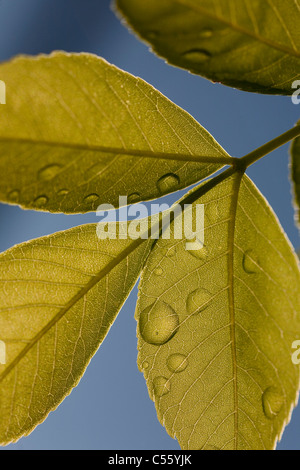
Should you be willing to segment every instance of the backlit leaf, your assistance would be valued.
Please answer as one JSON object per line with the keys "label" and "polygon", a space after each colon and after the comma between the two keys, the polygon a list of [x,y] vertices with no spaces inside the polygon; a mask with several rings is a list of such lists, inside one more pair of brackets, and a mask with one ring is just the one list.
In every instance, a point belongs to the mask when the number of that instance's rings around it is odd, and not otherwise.
{"label": "backlit leaf", "polygon": [[300,4],[298,0],[155,0],[148,1],[139,0],[117,0],[117,5],[129,23],[153,48],[159,55],[167,59],[169,63],[173,64],[205,77],[211,80],[248,91],[289,95],[293,93],[292,84],[299,77],[300,57]]}
{"label": "backlit leaf", "polygon": [[0,66],[0,78],[6,82],[7,104],[1,107],[0,120],[0,200],[28,208],[47,211],[72,213],[96,210],[100,203],[119,204],[119,196],[128,196],[128,202],[152,199],[188,186],[204,178],[218,169],[231,158],[202,127],[187,113],[179,108],[142,80],[122,71],[91,54],[77,54],[55,53],[49,56],[21,57]]}
{"label": "backlit leaf", "polygon": [[50,411],[56,408],[78,383],[92,357],[105,337],[117,314],[135,284],[150,247],[150,241],[142,240],[99,240],[96,234],[96,224],[79,227],[19,245],[0,255],[0,444],[4,445],[30,433],[36,425],[43,421]]}
{"label": "backlit leaf", "polygon": [[190,251],[186,250],[186,240],[159,240],[149,257],[142,275],[136,316],[138,321],[138,364],[146,379],[150,396],[154,400],[159,419],[172,437],[176,437],[183,449],[215,450],[220,449],[273,449],[281,435],[297,400],[300,368],[292,363],[292,343],[300,337],[300,286],[299,263],[274,214],[263,197],[248,177],[235,173],[213,188],[210,182],[197,189],[194,204],[205,204],[205,243],[201,249]]}

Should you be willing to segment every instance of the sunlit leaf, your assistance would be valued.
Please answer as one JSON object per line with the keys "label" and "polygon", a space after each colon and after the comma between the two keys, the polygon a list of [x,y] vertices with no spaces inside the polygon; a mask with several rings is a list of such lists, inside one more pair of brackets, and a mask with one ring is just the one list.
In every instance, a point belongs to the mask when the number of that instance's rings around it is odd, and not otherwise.
{"label": "sunlit leaf", "polygon": [[300,337],[300,294],[299,290],[300,278],[298,261],[274,214],[263,197],[248,177],[235,173],[214,187],[211,183],[204,184],[194,195],[194,211],[197,204],[205,204],[205,246],[191,252],[186,249],[186,240],[159,240],[149,257],[142,275],[136,316],[138,321],[138,364],[146,379],[150,396],[154,400],[159,419],[171,436],[176,437],[183,449],[251,449],[273,449],[281,435],[297,400],[300,368],[292,363],[292,343]]}
{"label": "sunlit leaf", "polygon": [[300,57],[300,36],[299,32],[300,14],[300,5],[298,0],[188,0],[117,0],[117,5],[128,22],[141,37],[149,43],[157,53],[173,64],[205,77],[211,80],[248,91],[289,95],[293,93],[292,84],[299,77]]}
{"label": "sunlit leaf", "polygon": [[102,203],[119,204],[119,196],[128,196],[128,202],[152,199],[188,186],[213,173],[231,158],[202,127],[187,113],[179,108],[142,80],[122,71],[91,54],[75,54],[55,53],[50,56],[21,57],[0,66],[0,77],[6,82],[7,94],[7,104],[0,109],[0,200],[39,210],[70,213],[93,211]]}
{"label": "sunlit leaf", "polygon": [[6,444],[30,433],[71,391],[78,383],[92,357],[105,337],[116,316],[136,281],[150,248],[151,241],[143,240],[99,240],[96,234],[96,224],[90,224],[19,245],[0,255],[0,359],[0,445]]}
{"label": "sunlit leaf", "polygon": [[291,148],[291,163],[292,177],[294,197],[296,216],[296,220],[299,225],[300,223],[300,138],[298,138],[293,141]]}

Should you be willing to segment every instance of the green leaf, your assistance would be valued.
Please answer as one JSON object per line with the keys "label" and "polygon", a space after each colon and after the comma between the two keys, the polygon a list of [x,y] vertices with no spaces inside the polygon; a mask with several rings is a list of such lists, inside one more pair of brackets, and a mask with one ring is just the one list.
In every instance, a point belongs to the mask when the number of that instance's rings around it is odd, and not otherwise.
{"label": "green leaf", "polygon": [[145,40],[150,43],[156,53],[165,58],[171,63],[212,80],[247,91],[288,95],[293,94],[292,83],[299,76],[300,44],[299,24],[300,20],[300,5],[298,1],[274,0],[263,1],[259,0],[154,0],[147,2],[143,0],[117,0],[117,5],[129,24]]}
{"label": "green leaf", "polygon": [[89,224],[19,245],[0,255],[0,418],[0,444],[5,445],[29,433],[46,418],[50,411],[56,408],[78,383],[92,357],[104,339],[124,302],[135,284],[150,248],[150,241],[142,240],[99,240],[96,234],[96,224]]}
{"label": "green leaf", "polygon": [[236,173],[213,186],[213,180],[202,186],[190,198],[195,213],[196,204],[204,204],[205,216],[205,246],[191,252],[186,249],[186,240],[159,240],[148,259],[142,275],[136,317],[138,321],[138,364],[146,379],[150,396],[154,400],[159,419],[172,437],[176,437],[183,449],[273,449],[281,435],[298,397],[300,368],[292,363],[292,344],[300,335],[299,262],[269,205],[248,177]]}
{"label": "green leaf", "polygon": [[94,55],[86,54],[69,54],[58,52],[49,56],[29,57],[20,57],[0,66],[0,77],[6,82],[7,94],[7,104],[0,109],[0,200],[28,208],[47,211],[71,213],[93,211],[102,203],[119,204],[119,196],[128,196],[129,202],[152,199],[188,186],[212,174],[225,163],[231,163],[230,157],[202,127],[188,114],[179,108],[142,80],[120,70]]}
{"label": "green leaf", "polygon": [[293,189],[295,205],[295,212],[296,210],[295,218],[298,225],[300,224],[300,138],[298,138],[293,141],[291,148],[291,167],[292,175]]}

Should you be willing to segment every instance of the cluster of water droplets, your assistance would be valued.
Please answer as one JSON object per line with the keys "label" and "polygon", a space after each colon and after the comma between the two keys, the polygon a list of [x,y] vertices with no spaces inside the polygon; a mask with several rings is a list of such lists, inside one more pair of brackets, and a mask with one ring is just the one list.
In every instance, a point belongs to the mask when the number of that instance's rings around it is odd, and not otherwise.
{"label": "cluster of water droplets", "polygon": [[[157,346],[160,346],[167,343],[175,336],[179,329],[179,316],[171,306],[162,301],[157,301],[142,311],[140,315],[139,324],[140,332],[142,337],[146,343]],[[179,373],[185,370],[188,365],[188,359],[184,354],[174,353],[169,356],[166,363],[167,367],[171,373]],[[156,376],[153,381],[153,389],[156,397],[161,397],[165,395],[171,390],[171,380],[163,376]],[[149,369],[149,361],[144,361],[142,365],[144,372]]]}
{"label": "cluster of water droplets", "polygon": [[[195,48],[187,50],[188,51],[183,52],[183,59],[190,62],[195,63],[203,63],[209,60],[213,56],[207,49],[199,47],[200,48]],[[199,34],[199,38],[205,41],[211,39],[213,36],[213,30],[210,28],[203,28]],[[155,42],[160,40],[160,35],[159,31],[151,30],[147,32],[147,38],[151,41],[155,41]]]}
{"label": "cluster of water droplets", "polygon": [[[166,361],[167,367],[172,374],[177,374],[183,372],[188,366],[188,358],[185,354],[175,353],[169,356]],[[163,376],[158,376],[153,379],[153,388],[155,396],[159,398],[167,394],[171,389],[171,380]],[[145,362],[142,366],[145,368]],[[149,367],[148,363],[146,363],[147,366]]]}
{"label": "cluster of water droplets", "polygon": [[169,341],[177,332],[179,327],[179,317],[173,308],[165,302],[157,301],[149,306],[141,312],[139,322],[140,333],[146,343],[157,345],[162,345]]}
{"label": "cluster of water droplets", "polygon": [[189,294],[187,298],[186,304],[186,308],[189,315],[192,315],[197,314],[201,312],[206,309],[211,301],[212,297],[211,293],[207,290],[203,288],[198,288]]}
{"label": "cluster of water droplets", "polygon": [[135,192],[130,194],[129,193],[127,200],[129,205],[130,204],[134,204],[139,202],[143,199],[142,198],[140,194],[141,193]]}

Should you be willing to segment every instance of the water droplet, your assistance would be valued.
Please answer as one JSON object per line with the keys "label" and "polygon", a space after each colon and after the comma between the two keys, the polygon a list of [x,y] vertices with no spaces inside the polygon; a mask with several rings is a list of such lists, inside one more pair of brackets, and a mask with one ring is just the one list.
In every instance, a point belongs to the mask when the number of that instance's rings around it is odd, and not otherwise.
{"label": "water droplet", "polygon": [[171,372],[177,373],[181,372],[185,370],[188,364],[188,360],[185,355],[179,354],[180,353],[175,353],[168,357],[167,362],[167,366]]}
{"label": "water droplet", "polygon": [[36,207],[41,207],[45,206],[48,202],[48,197],[46,196],[41,196],[37,197],[34,201],[35,208]]}
{"label": "water droplet", "polygon": [[146,361],[144,361],[142,365],[142,368],[146,370],[149,368],[149,363]]}
{"label": "water droplet", "polygon": [[52,164],[46,166],[39,171],[38,174],[39,179],[46,181],[50,180],[56,176],[60,170],[61,169],[61,165],[56,164]]}
{"label": "water droplet", "polygon": [[213,30],[210,28],[204,28],[200,33],[200,37],[205,39],[207,38],[211,38],[213,35]]}
{"label": "water droplet", "polygon": [[207,61],[211,58],[211,54],[205,50],[199,49],[193,49],[184,53],[184,57],[187,61],[195,63],[203,63]]}
{"label": "water droplet", "polygon": [[176,254],[176,246],[172,246],[172,247],[168,249],[166,255],[169,257],[174,257]]}
{"label": "water droplet", "polygon": [[160,276],[162,275],[164,271],[163,270],[161,267],[158,267],[154,269],[154,273],[156,276]]}
{"label": "water droplet", "polygon": [[202,288],[199,288],[189,294],[187,298],[186,305],[187,311],[190,315],[193,314],[199,313],[206,309],[208,307],[209,303],[211,300],[212,296],[210,292]]}
{"label": "water droplet", "polygon": [[170,390],[170,384],[166,378],[162,376],[158,376],[160,377],[155,377],[153,381],[154,393],[157,397],[161,397],[167,394]]}
{"label": "water droplet", "polygon": [[178,330],[179,324],[179,318],[177,314],[173,309],[173,308],[164,302],[158,301],[149,306],[141,312],[139,322],[140,333],[145,341],[150,344],[157,345],[161,345],[167,342],[175,335]]}
{"label": "water droplet", "polygon": [[69,192],[69,190],[67,189],[63,189],[59,190],[57,194],[59,195],[57,196],[64,196],[68,194]]}
{"label": "water droplet", "polygon": [[265,414],[268,419],[274,419],[280,412],[283,406],[284,402],[284,398],[282,394],[274,387],[269,387],[264,393],[262,397],[263,410]]}
{"label": "water droplet", "polygon": [[12,202],[18,202],[20,197],[20,192],[17,190],[12,190],[7,196],[8,200]]}
{"label": "water droplet", "polygon": [[204,260],[206,259],[208,255],[208,251],[206,247],[201,244],[197,239],[196,236],[194,240],[189,240],[192,242],[198,244],[199,248],[197,249],[191,250],[190,248],[188,251],[192,256],[200,260]]}
{"label": "water droplet", "polygon": [[128,202],[128,204],[133,204],[141,201],[141,197],[139,193],[137,192],[135,193],[133,193],[129,195],[127,200]]}
{"label": "water droplet", "polygon": [[95,193],[89,195],[84,198],[84,203],[87,204],[91,204],[95,202],[99,199],[99,195]]}
{"label": "water droplet", "polygon": [[254,274],[259,272],[259,260],[257,256],[253,250],[249,250],[244,254],[243,259],[243,267],[246,273],[250,274]]}
{"label": "water droplet", "polygon": [[180,179],[177,175],[170,173],[169,173],[160,178],[157,182],[157,187],[159,191],[161,194],[165,194],[172,191],[175,191],[178,187],[180,183]]}

